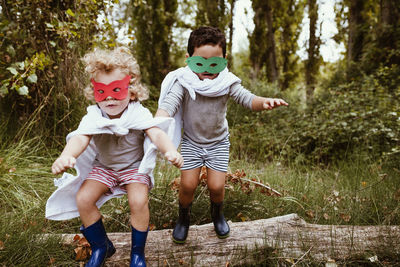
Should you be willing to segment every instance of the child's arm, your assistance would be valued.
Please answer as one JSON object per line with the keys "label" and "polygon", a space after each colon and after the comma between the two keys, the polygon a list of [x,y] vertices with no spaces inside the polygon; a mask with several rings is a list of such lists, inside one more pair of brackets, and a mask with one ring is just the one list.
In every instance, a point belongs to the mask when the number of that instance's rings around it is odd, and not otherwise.
{"label": "child's arm", "polygon": [[270,110],[281,105],[288,106],[288,103],[281,99],[277,98],[268,98],[257,96],[255,96],[252,101],[252,110],[257,111],[266,110]]}
{"label": "child's arm", "polygon": [[65,171],[69,168],[73,168],[76,162],[76,158],[86,149],[90,141],[92,136],[86,135],[75,135],[69,139],[63,151],[59,157],[55,161],[52,166],[52,174],[58,174]]}
{"label": "child's arm", "polygon": [[147,135],[148,135],[150,139],[167,159],[169,161],[174,165],[179,168],[183,165],[183,159],[180,153],[178,153],[168,135],[158,127],[153,127],[146,130],[145,131]]}
{"label": "child's arm", "polygon": [[170,117],[169,113],[166,111],[162,109],[158,109],[155,115],[155,117]]}

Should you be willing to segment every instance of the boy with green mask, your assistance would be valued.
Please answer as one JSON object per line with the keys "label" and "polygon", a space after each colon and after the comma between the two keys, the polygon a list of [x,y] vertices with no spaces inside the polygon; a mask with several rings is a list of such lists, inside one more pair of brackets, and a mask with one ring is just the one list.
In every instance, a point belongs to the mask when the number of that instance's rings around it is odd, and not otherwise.
{"label": "boy with green mask", "polygon": [[[166,76],[161,86],[161,92],[156,116],[174,117],[176,121],[176,129],[173,143],[178,147],[181,143],[181,153],[184,159],[184,164],[181,170],[181,178],[179,192],[179,217],[172,234],[174,243],[184,243],[187,237],[190,221],[190,212],[195,190],[199,182],[199,175],[203,165],[207,170],[207,185],[210,193],[211,207],[211,215],[216,233],[219,238],[225,238],[229,236],[230,229],[223,214],[224,187],[229,158],[229,137],[228,124],[226,118],[227,102],[230,96],[235,101],[245,107],[256,111],[269,110],[282,105],[289,105],[282,99],[260,97],[253,94],[241,85],[241,80],[227,69],[225,36],[219,29],[211,27],[200,27],[192,32],[189,38],[187,52],[187,66],[171,72]],[[181,128],[183,128],[183,136],[181,141]]]}

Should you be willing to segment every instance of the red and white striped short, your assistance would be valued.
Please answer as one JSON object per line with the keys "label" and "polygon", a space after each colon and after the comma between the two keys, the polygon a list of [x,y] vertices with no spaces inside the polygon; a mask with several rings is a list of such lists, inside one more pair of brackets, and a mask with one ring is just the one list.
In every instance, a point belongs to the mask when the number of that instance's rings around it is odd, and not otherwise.
{"label": "red and white striped short", "polygon": [[88,175],[87,179],[95,180],[100,182],[106,185],[112,193],[114,187],[119,186],[123,188],[122,186],[127,184],[134,183],[139,183],[146,184],[150,189],[151,183],[150,176],[146,174],[142,174],[138,173],[138,169],[126,169],[128,170],[115,171],[111,169],[106,169],[99,167],[93,167],[92,171]]}

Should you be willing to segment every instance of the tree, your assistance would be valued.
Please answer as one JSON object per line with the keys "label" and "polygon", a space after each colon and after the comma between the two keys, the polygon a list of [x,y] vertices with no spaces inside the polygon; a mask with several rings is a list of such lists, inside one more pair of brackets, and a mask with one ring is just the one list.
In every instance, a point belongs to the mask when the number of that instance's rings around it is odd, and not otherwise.
{"label": "tree", "polygon": [[173,26],[176,22],[176,12],[178,7],[177,0],[132,0],[130,3],[132,16],[131,25],[134,30],[135,40],[136,40],[135,47],[136,56],[141,69],[144,82],[153,87],[153,92],[150,94],[153,99],[158,99],[160,85],[163,79],[168,72],[175,67],[171,62],[171,57],[170,50],[173,45],[172,34],[172,30]]}
{"label": "tree", "polygon": [[277,63],[276,47],[275,38],[275,29],[273,23],[273,13],[270,1],[265,1],[265,6],[264,4],[266,14],[267,26],[267,45],[268,43],[266,54],[267,52],[267,75],[268,81],[272,82],[276,82],[278,80],[279,76],[278,68]]}
{"label": "tree", "polygon": [[369,45],[368,61],[377,61],[381,63],[386,66],[396,65],[400,65],[400,0],[381,0],[379,6],[377,20],[378,22],[375,28],[375,37],[371,37],[373,45]]}
{"label": "tree", "polygon": [[317,33],[318,9],[318,5],[316,0],[308,0],[307,4],[308,8],[309,24],[309,35],[307,53],[308,57],[305,63],[306,92],[307,100],[309,101],[312,99],[316,84],[316,77],[318,73],[321,61],[321,56],[319,52],[320,47],[321,43],[320,37],[316,35]]}
{"label": "tree", "polygon": [[280,86],[282,90],[284,90],[292,86],[292,85],[299,75],[298,66],[299,56],[295,53],[298,49],[298,41],[301,30],[301,22],[303,15],[305,1],[303,0],[299,1],[293,0],[280,1],[278,8],[279,12],[278,17],[279,28],[282,29],[281,32],[278,46],[280,51],[281,65],[282,72],[280,76]]}
{"label": "tree", "polygon": [[266,75],[269,82],[275,82],[279,79],[279,74],[277,65],[276,52],[275,35],[274,37],[275,29],[273,23],[273,11],[269,1],[256,0],[258,1],[252,1],[252,6],[255,13],[253,21],[254,20],[255,27],[253,33],[249,36],[250,44],[250,60],[252,64],[254,73],[253,74],[253,79],[257,77],[264,66],[266,67]]}
{"label": "tree", "polygon": [[232,66],[233,64],[233,59],[232,55],[233,55],[232,51],[233,35],[234,28],[233,25],[234,11],[236,0],[229,0],[230,5],[229,22],[229,36],[227,45],[227,49],[228,57],[227,55],[228,62],[228,66]]}
{"label": "tree", "polygon": [[253,71],[252,76],[253,79],[256,79],[261,71],[265,63],[266,58],[265,57],[265,52],[267,49],[267,45],[265,41],[266,39],[266,27],[267,29],[266,22],[265,13],[261,5],[262,1],[252,1],[252,7],[254,11],[254,16],[253,20],[255,26],[253,32],[249,34],[249,38],[250,46],[249,44],[250,55],[249,55]]}
{"label": "tree", "polygon": [[225,31],[229,21],[228,16],[225,0],[201,0],[197,2],[197,6],[196,19],[195,19],[197,27],[202,26],[210,26],[219,28],[221,31]]}
{"label": "tree", "polygon": [[348,40],[347,55],[348,61],[352,62],[356,62],[360,61],[363,49],[366,32],[367,27],[366,27],[363,13],[365,5],[365,0],[349,0],[349,11],[348,24],[349,22],[348,31]]}
{"label": "tree", "polygon": [[[0,25],[2,36],[0,55],[0,78],[1,82],[0,95],[0,101],[2,128],[2,137],[7,136],[14,138],[21,139],[31,130],[33,136],[49,136],[47,145],[51,146],[51,141],[59,136],[64,136],[73,123],[73,116],[68,116],[71,112],[71,99],[76,98],[78,103],[82,103],[82,94],[78,93],[86,79],[81,79],[79,62],[80,58],[93,44],[100,29],[97,20],[98,13],[105,8],[103,1],[95,1],[77,2],[73,0],[57,1],[48,1],[34,0],[30,1],[14,0],[1,0]],[[20,135],[15,137],[20,128],[24,128]]]}

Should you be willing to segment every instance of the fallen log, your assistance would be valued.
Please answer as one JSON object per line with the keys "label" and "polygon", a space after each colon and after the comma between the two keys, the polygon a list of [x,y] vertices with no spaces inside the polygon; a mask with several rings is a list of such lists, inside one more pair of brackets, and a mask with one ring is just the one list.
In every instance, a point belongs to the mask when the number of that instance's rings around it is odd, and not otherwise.
{"label": "fallen log", "polygon": [[[400,253],[400,226],[360,226],[338,225],[324,225],[310,224],[306,222],[296,214],[289,215],[253,221],[229,223],[231,228],[230,238],[220,240],[216,237],[212,224],[196,226],[190,226],[188,239],[184,245],[174,244],[171,239],[172,229],[150,231],[147,239],[146,250],[146,259],[148,266],[226,266],[228,262],[232,265],[247,263],[251,263],[254,257],[265,257],[272,256],[293,259],[307,258],[319,261],[350,259],[362,255],[380,255],[389,252]],[[106,266],[129,266],[131,239],[130,233],[108,233],[109,237],[118,251],[106,261]],[[73,244],[74,234],[62,234],[63,244]]]}

